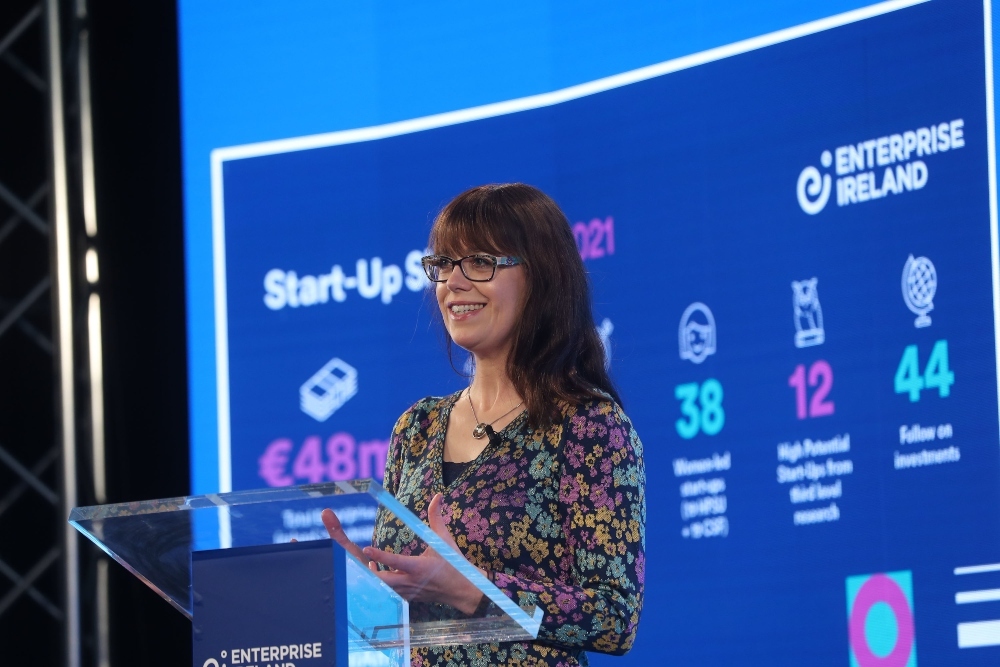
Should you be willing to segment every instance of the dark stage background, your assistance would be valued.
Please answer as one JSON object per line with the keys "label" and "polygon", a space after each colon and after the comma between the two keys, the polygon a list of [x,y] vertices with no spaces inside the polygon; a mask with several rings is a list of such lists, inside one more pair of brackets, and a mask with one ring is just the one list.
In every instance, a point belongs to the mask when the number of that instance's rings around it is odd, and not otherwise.
{"label": "dark stage background", "polygon": [[[149,2],[94,2],[90,4],[97,201],[101,240],[108,461],[108,502],[179,496],[189,493],[187,392],[180,137],[176,7],[172,1],[156,0]],[[110,569],[112,665],[181,665],[190,662],[190,622],[124,569],[114,564]]]}

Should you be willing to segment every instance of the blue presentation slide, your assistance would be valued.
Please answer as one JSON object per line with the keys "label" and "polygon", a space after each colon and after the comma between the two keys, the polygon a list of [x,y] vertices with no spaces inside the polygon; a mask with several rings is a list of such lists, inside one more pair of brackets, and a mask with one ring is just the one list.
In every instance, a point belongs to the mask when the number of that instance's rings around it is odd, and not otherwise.
{"label": "blue presentation slide", "polygon": [[214,368],[218,438],[209,443],[222,488],[243,489],[382,476],[390,428],[403,409],[427,394],[444,395],[465,385],[468,360],[459,349],[449,365],[433,296],[419,264],[433,217],[450,198],[472,185],[526,181],[551,195],[567,213],[592,282],[595,320],[628,413],[643,440],[648,481],[646,601],[635,649],[616,664],[917,666],[997,664],[1000,659],[1000,470],[996,320],[997,226],[989,24],[982,1],[937,0],[891,6],[799,28],[539,94],[378,125],[216,148],[211,154]]}

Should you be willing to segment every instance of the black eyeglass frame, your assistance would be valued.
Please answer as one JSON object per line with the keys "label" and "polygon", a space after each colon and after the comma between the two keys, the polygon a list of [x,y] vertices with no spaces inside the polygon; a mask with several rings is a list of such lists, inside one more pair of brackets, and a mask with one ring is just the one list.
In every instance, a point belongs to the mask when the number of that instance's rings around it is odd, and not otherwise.
{"label": "black eyeglass frame", "polygon": [[[495,277],[497,266],[516,266],[524,263],[521,258],[513,256],[496,256],[486,253],[477,253],[456,259],[441,255],[430,255],[422,257],[421,262],[428,280],[437,283],[447,282],[448,278],[433,278],[431,273],[432,267],[428,264],[432,260],[446,260],[451,263],[452,270],[457,264],[465,278],[472,282],[489,282]],[[492,265],[492,271],[489,278],[473,278],[469,276],[464,263],[470,259],[489,259]]]}

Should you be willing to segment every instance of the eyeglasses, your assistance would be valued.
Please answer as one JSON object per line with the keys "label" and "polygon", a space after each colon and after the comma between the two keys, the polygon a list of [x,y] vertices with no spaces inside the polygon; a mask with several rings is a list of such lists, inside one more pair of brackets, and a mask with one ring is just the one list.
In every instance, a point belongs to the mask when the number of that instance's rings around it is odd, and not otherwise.
{"label": "eyeglasses", "polygon": [[509,256],[495,256],[483,253],[479,253],[457,259],[436,255],[422,257],[422,265],[429,280],[433,282],[446,282],[450,277],[456,264],[460,267],[463,275],[469,280],[475,282],[487,282],[493,279],[497,266],[514,266],[524,262],[520,258]]}

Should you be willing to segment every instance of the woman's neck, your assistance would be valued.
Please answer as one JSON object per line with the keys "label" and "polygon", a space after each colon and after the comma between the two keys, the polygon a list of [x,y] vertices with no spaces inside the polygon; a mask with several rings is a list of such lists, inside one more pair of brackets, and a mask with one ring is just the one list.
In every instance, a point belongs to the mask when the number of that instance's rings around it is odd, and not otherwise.
{"label": "woman's neck", "polygon": [[469,389],[469,394],[478,412],[484,414],[509,409],[522,401],[521,397],[506,373],[506,364],[495,360],[475,358],[475,375]]}

